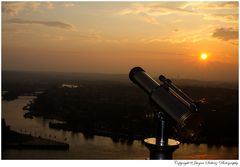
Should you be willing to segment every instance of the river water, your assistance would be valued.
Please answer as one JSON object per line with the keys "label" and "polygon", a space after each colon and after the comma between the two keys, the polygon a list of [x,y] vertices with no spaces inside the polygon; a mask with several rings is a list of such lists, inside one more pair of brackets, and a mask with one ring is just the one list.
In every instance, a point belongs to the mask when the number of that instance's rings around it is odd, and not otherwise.
{"label": "river water", "polygon": [[[9,149],[2,152],[2,158],[5,159],[147,159],[149,155],[148,149],[139,141],[135,141],[130,145],[126,143],[122,142],[117,143],[112,141],[110,137],[95,136],[91,139],[87,138],[81,133],[74,133],[70,131],[57,130],[49,128],[48,125],[49,122],[55,120],[47,120],[42,118],[26,119],[23,116],[25,112],[22,109],[28,102],[34,98],[30,96],[22,96],[17,99],[12,101],[2,101],[2,118],[5,118],[7,125],[10,125],[12,130],[22,133],[28,134],[58,141],[67,142],[70,146],[69,150],[25,150]],[[173,157],[175,159],[184,159],[188,160],[193,159],[210,159],[214,160],[219,159],[238,159],[238,147],[214,146],[209,146],[205,144],[196,145],[194,144],[181,144],[179,148],[174,152]]]}

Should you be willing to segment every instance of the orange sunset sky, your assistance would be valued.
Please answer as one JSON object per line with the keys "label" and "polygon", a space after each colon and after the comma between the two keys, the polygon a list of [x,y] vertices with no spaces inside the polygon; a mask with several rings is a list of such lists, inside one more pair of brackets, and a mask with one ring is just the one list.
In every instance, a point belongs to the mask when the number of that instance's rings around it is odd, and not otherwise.
{"label": "orange sunset sky", "polygon": [[[162,74],[169,78],[185,78],[202,80],[231,81],[238,81],[238,2],[205,2],[203,1],[195,2],[96,2],[2,2],[2,70],[45,71],[97,73],[116,73],[127,74],[133,66],[140,66],[146,70],[150,75],[158,75]],[[205,60],[199,56],[204,53],[208,56]]]}

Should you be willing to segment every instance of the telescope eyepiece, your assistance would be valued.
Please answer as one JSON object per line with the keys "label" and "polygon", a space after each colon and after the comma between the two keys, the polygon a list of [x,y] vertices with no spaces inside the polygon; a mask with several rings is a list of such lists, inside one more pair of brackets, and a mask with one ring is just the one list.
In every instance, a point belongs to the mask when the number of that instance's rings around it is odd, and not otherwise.
{"label": "telescope eyepiece", "polygon": [[166,80],[165,76],[161,75],[160,74],[159,79],[160,81],[164,82]]}
{"label": "telescope eyepiece", "polygon": [[159,76],[159,80],[163,82],[164,83],[168,82],[166,83],[172,83],[172,81],[171,80],[166,78],[165,76],[161,75]]}

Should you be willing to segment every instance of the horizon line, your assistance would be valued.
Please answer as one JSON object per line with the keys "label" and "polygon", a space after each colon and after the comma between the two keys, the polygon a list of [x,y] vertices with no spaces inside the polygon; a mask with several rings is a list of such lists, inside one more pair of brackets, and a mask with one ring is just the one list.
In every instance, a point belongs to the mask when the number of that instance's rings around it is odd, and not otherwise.
{"label": "horizon line", "polygon": [[[61,74],[59,73],[70,74],[85,74],[92,75],[90,74],[99,75],[130,75],[126,73],[108,73],[98,72],[100,73],[96,72],[74,72],[66,71],[68,72],[64,71],[38,71],[32,70],[34,71],[24,70],[6,70],[2,69],[1,72],[17,72],[34,73],[57,73]],[[229,81],[223,80],[202,80],[190,78],[184,78],[172,77],[168,77],[174,80],[188,80],[204,82],[218,82],[233,83],[235,84],[236,83],[238,84],[239,83],[239,79],[237,80],[230,80],[232,81],[228,80]],[[153,76],[153,78],[154,78],[159,76]]]}

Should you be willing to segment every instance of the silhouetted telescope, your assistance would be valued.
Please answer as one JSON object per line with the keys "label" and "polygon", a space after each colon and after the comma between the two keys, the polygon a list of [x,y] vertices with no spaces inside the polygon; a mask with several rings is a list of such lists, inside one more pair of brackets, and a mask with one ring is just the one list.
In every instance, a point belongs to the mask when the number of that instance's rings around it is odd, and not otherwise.
{"label": "silhouetted telescope", "polygon": [[157,104],[157,105],[160,109],[174,120],[176,121],[178,126],[182,128],[189,124],[191,124],[191,126],[197,126],[199,125],[194,125],[196,122],[197,117],[196,114],[198,110],[196,103],[188,96],[181,90],[174,85],[171,80],[166,78],[162,75],[159,76],[159,80],[164,84],[161,84],[161,85],[152,78],[140,67],[134,67],[130,72],[129,74],[129,78],[136,84],[144,90],[149,96],[152,101]]}
{"label": "silhouetted telescope", "polygon": [[172,153],[178,148],[180,143],[176,140],[172,139],[168,139],[168,127],[169,119],[165,119],[169,118],[175,122],[178,128],[183,132],[187,132],[189,137],[193,137],[198,130],[197,130],[201,125],[201,120],[198,113],[198,108],[195,102],[187,95],[181,90],[174,85],[171,80],[166,78],[162,75],[159,76],[159,80],[163,83],[160,84],[152,78],[140,67],[135,67],[130,71],[129,76],[130,80],[132,81],[144,90],[149,96],[151,100],[156,104],[158,108],[158,112],[154,114],[158,121],[158,133],[156,138],[148,138],[144,140],[146,145],[150,151],[150,159],[172,159]]}

